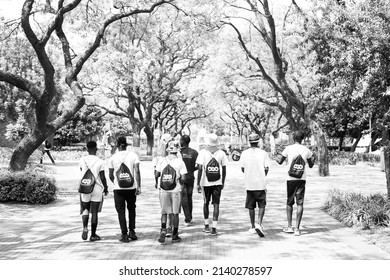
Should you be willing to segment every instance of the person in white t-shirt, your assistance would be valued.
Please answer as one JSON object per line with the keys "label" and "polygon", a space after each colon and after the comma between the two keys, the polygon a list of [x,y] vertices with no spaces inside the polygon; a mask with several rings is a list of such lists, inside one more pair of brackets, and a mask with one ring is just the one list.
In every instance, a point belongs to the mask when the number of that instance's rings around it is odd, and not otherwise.
{"label": "person in white t-shirt", "polygon": [[[240,159],[240,163],[241,169],[244,174],[244,183],[247,194],[245,207],[249,210],[249,214],[251,225],[250,233],[256,233],[261,237],[265,237],[262,223],[265,211],[266,201],[266,176],[269,170],[269,158],[267,153],[259,147],[260,136],[256,134],[251,134],[249,137],[250,148],[242,152]],[[259,208],[258,219],[258,224],[255,224],[255,213],[256,203]]]}
{"label": "person in white t-shirt", "polygon": [[[287,201],[286,205],[287,219],[288,224],[287,227],[283,228],[283,231],[287,233],[295,233],[296,237],[301,235],[300,224],[302,219],[303,213],[303,206],[305,193],[306,179],[306,168],[304,168],[303,174],[301,178],[296,178],[289,175],[287,177]],[[287,146],[279,156],[277,161],[280,165],[287,159],[289,169],[294,159],[300,155],[304,160],[306,165],[312,168],[314,164],[313,153],[306,147],[301,144],[304,138],[304,133],[300,131],[294,131],[293,136],[294,144]],[[292,222],[293,206],[295,203],[295,199],[297,204],[296,223],[295,231],[292,226]]]}
{"label": "person in white t-shirt", "polygon": [[[120,136],[117,140],[117,144],[118,152],[111,157],[109,161],[109,175],[110,179],[114,184],[114,200],[122,235],[119,241],[127,243],[131,240],[137,240],[138,238],[135,233],[136,223],[136,197],[141,194],[141,179],[139,166],[140,162],[138,155],[135,152],[127,150],[128,143],[127,145],[126,137]],[[124,188],[119,186],[118,179],[116,174],[123,162],[128,168],[134,180],[132,186]],[[129,220],[129,227],[127,227],[126,214],[126,206],[128,210]]]}
{"label": "person in white t-shirt", "polygon": [[[182,182],[187,178],[187,170],[184,161],[176,156],[179,151],[179,143],[175,141],[169,141],[167,148],[168,155],[158,162],[155,171],[156,188],[159,188],[159,194],[161,210],[161,225],[160,236],[158,240],[161,244],[165,244],[165,240],[167,232],[167,218],[168,214],[173,213],[173,231],[172,242],[174,243],[182,241],[178,234],[179,222],[179,215],[181,204],[181,194],[183,186]],[[167,173],[168,165],[174,169],[174,173]],[[169,179],[172,179],[172,183],[169,187],[162,182],[170,182]]]}
{"label": "person in white t-shirt", "polygon": [[[199,152],[196,162],[198,171],[197,184],[198,192],[202,192],[204,199],[203,212],[205,225],[203,231],[212,235],[217,235],[217,227],[219,215],[219,209],[221,193],[225,183],[226,173],[226,167],[228,160],[226,154],[218,146],[218,136],[214,134],[210,134],[208,137],[208,145]],[[211,200],[214,207],[213,216],[212,227],[210,232],[209,219],[209,206]],[[219,179],[210,181],[207,176],[214,170],[218,170]],[[213,166],[210,170],[205,170],[210,167],[209,163],[214,157],[220,167]]]}
{"label": "person in white t-shirt", "polygon": [[81,211],[83,227],[82,238],[83,240],[87,240],[88,236],[88,228],[89,212],[92,216],[91,223],[91,232],[90,241],[97,241],[102,239],[96,233],[98,222],[98,214],[101,210],[102,203],[103,199],[103,191],[106,196],[108,193],[108,188],[105,176],[105,162],[96,156],[97,150],[97,145],[95,141],[89,141],[87,144],[88,155],[80,159],[79,167],[83,175],[89,168],[96,179],[96,181],[92,193],[88,194],[80,193],[81,203]]}

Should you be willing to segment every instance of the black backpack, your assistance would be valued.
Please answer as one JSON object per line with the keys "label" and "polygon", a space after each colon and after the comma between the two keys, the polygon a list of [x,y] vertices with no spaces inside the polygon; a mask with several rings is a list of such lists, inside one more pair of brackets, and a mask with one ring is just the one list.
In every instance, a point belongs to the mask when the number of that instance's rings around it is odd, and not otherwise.
{"label": "black backpack", "polygon": [[[131,188],[134,184],[134,178],[131,173],[130,170],[124,162],[123,161],[116,172],[116,174],[118,185],[121,188]],[[126,156],[124,160],[126,159],[127,155]]]}
{"label": "black backpack", "polygon": [[301,155],[299,155],[293,159],[291,163],[290,168],[288,172],[289,176],[300,179],[303,175],[305,167],[305,161]]}
{"label": "black backpack", "polygon": [[209,182],[213,182],[217,181],[221,178],[220,165],[219,163],[211,153],[212,158],[208,163],[206,166],[205,171],[207,179]]}
{"label": "black backpack", "polygon": [[[90,169],[87,165],[85,161],[84,162],[87,167],[87,169],[82,178],[80,181],[78,192],[81,193],[85,194],[89,194],[93,192],[94,186],[96,182],[96,179],[94,175]],[[97,161],[91,166],[92,167]]]}
{"label": "black backpack", "polygon": [[166,159],[168,164],[167,165],[162,171],[161,174],[160,187],[164,190],[171,190],[175,189],[176,185],[176,170],[170,165],[169,161],[165,158]]}

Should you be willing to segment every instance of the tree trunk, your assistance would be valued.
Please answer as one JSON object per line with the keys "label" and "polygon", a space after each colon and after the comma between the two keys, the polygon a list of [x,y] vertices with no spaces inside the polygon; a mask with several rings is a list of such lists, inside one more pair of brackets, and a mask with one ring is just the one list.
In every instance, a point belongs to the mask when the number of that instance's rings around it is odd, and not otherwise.
{"label": "tree trunk", "polygon": [[9,167],[13,171],[20,171],[24,170],[27,164],[29,158],[34,151],[39,148],[45,139],[46,138],[45,134],[39,133],[37,131],[24,137],[22,141],[18,144],[13,153],[11,159]]}
{"label": "tree trunk", "polygon": [[341,151],[342,151],[344,139],[344,135],[339,138],[339,143],[338,150]]}
{"label": "tree trunk", "polygon": [[390,200],[390,146],[388,145],[387,144],[384,148],[384,156],[385,170],[386,178],[387,196],[388,200]]}
{"label": "tree trunk", "polygon": [[323,131],[321,127],[316,121],[312,120],[310,120],[310,128],[312,133],[315,138],[317,145],[317,149],[318,163],[319,169],[318,169],[320,177],[321,176],[329,176],[329,157],[327,145],[324,132]]}
{"label": "tree trunk", "polygon": [[362,136],[360,133],[359,135],[356,139],[352,147],[351,148],[351,152],[355,152],[357,146]]}
{"label": "tree trunk", "polygon": [[153,154],[154,140],[154,133],[153,128],[149,127],[151,126],[146,125],[144,129],[145,135],[146,133],[147,141],[147,155],[150,156]]}

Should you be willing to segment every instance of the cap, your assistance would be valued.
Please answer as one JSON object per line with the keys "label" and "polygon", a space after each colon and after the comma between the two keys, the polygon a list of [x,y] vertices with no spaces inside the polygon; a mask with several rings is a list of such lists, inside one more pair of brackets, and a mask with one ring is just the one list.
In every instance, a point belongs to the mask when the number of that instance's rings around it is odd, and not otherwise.
{"label": "cap", "polygon": [[207,144],[210,146],[217,146],[218,144],[218,136],[215,134],[209,134],[208,136],[208,140]]}
{"label": "cap", "polygon": [[255,143],[259,142],[260,138],[260,136],[258,134],[254,133],[253,133],[249,135],[249,142],[251,143]]}

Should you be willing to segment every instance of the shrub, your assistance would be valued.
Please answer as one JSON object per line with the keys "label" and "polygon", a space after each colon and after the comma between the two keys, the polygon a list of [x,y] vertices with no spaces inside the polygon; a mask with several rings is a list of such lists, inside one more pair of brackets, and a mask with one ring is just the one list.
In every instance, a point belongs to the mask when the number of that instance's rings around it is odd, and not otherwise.
{"label": "shrub", "polygon": [[358,193],[343,193],[338,190],[334,189],[329,192],[328,197],[323,207],[323,210],[346,225],[351,227],[352,226],[362,227],[363,229],[367,229],[373,226],[389,226],[390,222],[390,203],[384,195],[379,194],[375,194],[368,196],[364,196]]}
{"label": "shrub", "polygon": [[37,174],[30,172],[18,172],[0,171],[0,201],[13,201],[46,204],[56,199],[56,194],[57,190],[55,184],[55,179],[41,174]]}
{"label": "shrub", "polygon": [[365,163],[369,165],[372,165],[379,164],[380,160],[380,155],[377,154],[363,153],[348,152],[342,151],[329,150],[329,163],[333,165],[355,165],[358,163]]}

